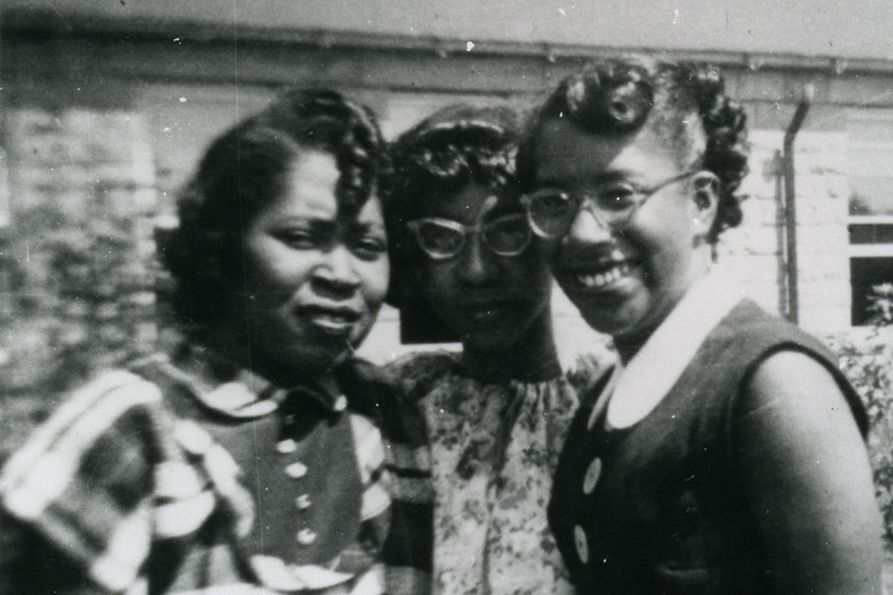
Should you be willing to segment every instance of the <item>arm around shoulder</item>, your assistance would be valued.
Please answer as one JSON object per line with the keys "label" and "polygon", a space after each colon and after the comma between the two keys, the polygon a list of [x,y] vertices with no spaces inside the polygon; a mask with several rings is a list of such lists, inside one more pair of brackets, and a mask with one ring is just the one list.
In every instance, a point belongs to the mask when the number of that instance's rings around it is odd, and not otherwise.
{"label": "arm around shoulder", "polygon": [[805,353],[784,350],[772,355],[760,364],[744,388],[744,397],[739,404],[734,431],[735,449],[742,472],[742,481],[763,536],[775,593],[856,595],[880,593],[881,553],[881,527],[866,450],[847,400],[830,372],[816,360]]}

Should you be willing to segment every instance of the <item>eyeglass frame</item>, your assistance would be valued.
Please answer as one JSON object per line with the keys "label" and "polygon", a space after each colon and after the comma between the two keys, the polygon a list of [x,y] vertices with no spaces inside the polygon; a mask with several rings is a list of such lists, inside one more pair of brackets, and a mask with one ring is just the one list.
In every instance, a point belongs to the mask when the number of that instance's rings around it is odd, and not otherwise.
{"label": "eyeglass frame", "polygon": [[[501,257],[519,257],[529,246],[535,233],[524,213],[519,212],[502,216],[485,222],[472,225],[467,225],[454,220],[438,217],[423,217],[408,222],[406,226],[412,233],[419,248],[430,258],[435,261],[443,261],[453,259],[460,255],[467,245],[470,237],[476,235],[480,236],[483,244],[490,252]],[[511,251],[500,251],[491,246],[486,236],[483,232],[497,223],[512,218],[521,218],[525,223],[523,227],[527,232],[527,237],[519,249]],[[425,248],[420,235],[420,226],[425,223],[433,223],[442,227],[459,232],[462,239],[458,248],[453,254],[434,254]]]}
{"label": "eyeglass frame", "polygon": [[[703,168],[693,168],[644,188],[639,187],[630,182],[618,182],[628,184],[634,192],[633,196],[638,197],[626,212],[612,220],[608,220],[599,213],[600,208],[596,205],[593,199],[593,190],[573,194],[582,196],[573,201],[571,193],[547,187],[521,196],[520,201],[526,212],[528,224],[534,234],[541,238],[553,240],[567,235],[575,219],[583,209],[587,210],[604,229],[616,231],[625,227],[637,212],[651,197],[664,188],[701,172]],[[571,203],[576,202],[576,208],[573,215],[569,217],[567,229],[561,234],[548,234],[534,221],[531,206],[536,194],[546,190],[551,190],[564,197],[566,201]],[[614,182],[608,182],[601,186],[605,186]]]}

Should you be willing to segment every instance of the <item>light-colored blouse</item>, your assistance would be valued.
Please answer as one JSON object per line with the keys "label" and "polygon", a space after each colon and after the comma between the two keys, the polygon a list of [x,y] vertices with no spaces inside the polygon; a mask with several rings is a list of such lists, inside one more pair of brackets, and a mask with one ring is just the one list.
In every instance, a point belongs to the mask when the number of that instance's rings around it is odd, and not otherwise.
{"label": "light-colored blouse", "polygon": [[430,447],[430,467],[435,496],[434,517],[434,592],[441,594],[572,594],[569,578],[547,524],[546,509],[551,490],[553,474],[570,420],[577,406],[577,391],[564,376],[537,382],[486,383],[468,377],[458,354],[442,352],[415,355],[390,365],[390,370],[403,384],[426,425]]}

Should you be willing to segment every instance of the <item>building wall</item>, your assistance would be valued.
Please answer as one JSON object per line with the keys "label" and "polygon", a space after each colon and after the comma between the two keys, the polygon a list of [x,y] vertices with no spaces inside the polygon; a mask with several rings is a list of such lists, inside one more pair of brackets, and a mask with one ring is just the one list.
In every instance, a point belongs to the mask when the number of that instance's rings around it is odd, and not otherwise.
{"label": "building wall", "polygon": [[[12,20],[4,24],[0,136],[8,176],[0,203],[0,255],[13,275],[0,276],[0,372],[17,371],[6,375],[7,389],[26,390],[62,360],[85,366],[103,359],[86,348],[98,344],[123,349],[136,336],[147,346],[158,340],[149,324],[156,308],[148,290],[155,275],[153,224],[171,221],[174,197],[209,140],[239,118],[263,106],[287,86],[333,86],[366,102],[380,115],[386,136],[392,137],[441,105],[461,101],[478,104],[507,103],[524,110],[558,79],[591,57],[611,53],[598,47],[566,48],[557,54],[533,44],[491,45],[487,51],[467,51],[458,43],[429,44],[406,38],[255,31],[235,41],[217,28],[176,28],[180,35],[156,24],[128,21],[67,21],[64,29],[32,19]],[[680,57],[723,63],[730,93],[746,105],[752,129],[751,172],[745,182],[744,225],[727,233],[718,248],[719,265],[738,278],[743,291],[771,310],[786,313],[788,257],[785,248],[779,157],[785,131],[806,82],[816,86],[816,101],[796,142],[799,319],[806,328],[824,335],[850,329],[850,248],[847,230],[851,171],[847,117],[851,109],[893,110],[893,64],[730,54],[684,51]],[[604,349],[604,339],[592,333],[557,289],[554,309],[562,359],[569,364],[579,353]],[[397,313],[386,309],[362,352],[383,362],[407,351],[397,340]],[[93,256],[82,264],[83,278],[71,278],[72,262],[46,262],[54,242],[68,242],[73,259],[79,246]],[[124,308],[113,297],[122,292],[129,295]],[[128,333],[115,335],[117,323],[127,323]],[[90,279],[109,281],[110,289]]]}

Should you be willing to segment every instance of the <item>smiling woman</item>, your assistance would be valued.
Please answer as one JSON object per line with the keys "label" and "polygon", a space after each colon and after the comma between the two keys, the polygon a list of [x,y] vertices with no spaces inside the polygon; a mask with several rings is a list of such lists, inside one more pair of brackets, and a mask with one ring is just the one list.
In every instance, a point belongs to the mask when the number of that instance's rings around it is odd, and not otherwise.
{"label": "smiling woman", "polygon": [[621,361],[584,395],[562,452],[549,505],[549,522],[579,592],[631,594],[674,593],[866,594],[879,592],[880,526],[861,432],[866,431],[866,411],[824,347],[800,330],[765,313],[711,270],[713,245],[724,230],[741,222],[738,187],[746,168],[747,147],[744,111],[725,95],[722,79],[713,67],[633,59],[601,62],[563,80],[533,117],[518,157],[527,213],[559,284],[592,328],[612,336]]}
{"label": "smiling woman", "polygon": [[9,461],[0,478],[0,530],[13,546],[1,552],[0,591],[12,593],[115,593],[139,590],[155,593],[242,592],[384,593],[383,549],[387,535],[390,501],[380,483],[385,453],[372,408],[393,398],[391,389],[371,366],[352,358],[353,348],[365,338],[385,295],[389,268],[384,221],[376,190],[387,159],[372,113],[334,92],[291,93],[214,140],[179,202],[180,225],[162,256],[178,284],[174,304],[185,339],[172,354],[160,354],[107,373],[80,390]]}

